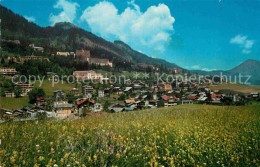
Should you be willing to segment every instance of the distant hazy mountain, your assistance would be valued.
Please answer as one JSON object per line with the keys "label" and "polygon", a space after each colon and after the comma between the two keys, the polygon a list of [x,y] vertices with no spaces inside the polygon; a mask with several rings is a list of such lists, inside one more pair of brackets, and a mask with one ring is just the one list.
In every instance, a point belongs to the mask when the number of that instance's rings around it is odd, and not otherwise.
{"label": "distant hazy mountain", "polygon": [[[234,68],[230,70],[225,71],[204,71],[196,70],[192,71],[201,75],[218,75],[222,72],[224,76],[225,75],[231,75],[233,79],[235,75],[236,76],[239,77],[239,73],[244,76],[246,75],[250,75],[251,77],[252,78],[248,81],[253,85],[260,85],[260,61],[256,60],[254,60],[250,59],[242,63]],[[244,81],[243,79],[242,81]]]}
{"label": "distant hazy mountain", "polygon": [[231,73],[233,74],[238,73],[242,73],[254,75],[260,74],[260,61],[256,60],[255,60],[250,59],[242,63],[236,67],[230,70],[227,71]]}
{"label": "distant hazy mountain", "polygon": [[23,17],[18,15],[14,13],[10,10],[0,5],[0,14],[2,21],[2,39],[9,39],[13,40],[17,39],[20,40],[23,45],[27,45],[30,43],[35,43],[35,45],[44,47],[46,52],[65,51],[74,51],[77,49],[90,49],[92,56],[96,57],[107,58],[113,61],[114,64],[120,65],[124,64],[122,62],[128,63],[130,65],[134,65],[138,63],[147,63],[151,64],[162,65],[168,68],[180,68],[176,64],[165,61],[165,60],[153,58],[132,49],[132,48],[120,41],[110,42],[103,39],[70,23],[64,22],[60,23],[56,23],[53,27],[46,27],[44,28],[30,22]]}

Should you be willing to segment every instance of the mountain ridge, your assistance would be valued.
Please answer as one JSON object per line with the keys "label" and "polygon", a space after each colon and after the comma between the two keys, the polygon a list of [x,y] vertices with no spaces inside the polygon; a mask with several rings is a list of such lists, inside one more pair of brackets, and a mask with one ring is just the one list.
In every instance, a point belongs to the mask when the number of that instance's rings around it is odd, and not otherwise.
{"label": "mountain ridge", "polygon": [[228,75],[232,77],[239,76],[239,74],[243,75],[244,76],[251,76],[250,80],[248,81],[253,85],[260,85],[260,61],[258,60],[253,59],[249,59],[241,63],[235,67],[229,70],[224,70],[208,71],[196,70],[192,70],[193,73],[196,73],[200,75],[220,75],[221,72],[224,75]]}
{"label": "mountain ridge", "polygon": [[[94,34],[74,25],[74,24],[67,22],[61,22],[57,23],[53,26],[41,27],[34,23],[30,22],[23,17],[13,12],[0,4],[0,13],[2,20],[2,37],[13,40],[17,39],[26,45],[30,43],[35,43],[35,45],[44,47],[46,51],[52,52],[59,51],[74,51],[78,49],[87,49],[91,51],[91,55],[95,57],[107,58],[112,61],[116,65],[120,66],[122,62],[126,62],[132,65],[139,63],[147,63],[159,66],[163,66],[167,68],[176,68],[183,69],[175,64],[162,59],[156,59],[148,56],[137,51],[125,44],[125,47],[122,47],[124,42],[121,41],[121,46],[118,41],[111,42],[99,37]],[[126,45],[129,47],[127,49]]]}

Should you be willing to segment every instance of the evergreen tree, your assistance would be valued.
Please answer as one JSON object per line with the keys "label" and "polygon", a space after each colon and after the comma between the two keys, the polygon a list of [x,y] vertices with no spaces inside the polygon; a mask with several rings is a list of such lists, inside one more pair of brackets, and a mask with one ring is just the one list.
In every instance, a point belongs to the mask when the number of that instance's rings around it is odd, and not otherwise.
{"label": "evergreen tree", "polygon": [[29,102],[32,104],[36,102],[37,98],[41,97],[45,97],[45,93],[43,89],[41,88],[34,88],[33,90],[29,92]]}
{"label": "evergreen tree", "polygon": [[15,88],[14,91],[16,97],[20,97],[22,93],[22,88],[19,86]]}

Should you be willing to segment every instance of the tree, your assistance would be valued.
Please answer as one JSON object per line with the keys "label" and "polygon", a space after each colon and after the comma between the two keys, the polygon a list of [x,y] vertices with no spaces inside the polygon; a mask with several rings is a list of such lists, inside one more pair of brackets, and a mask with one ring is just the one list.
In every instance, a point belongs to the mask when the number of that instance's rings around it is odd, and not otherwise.
{"label": "tree", "polygon": [[126,95],[123,93],[119,96],[118,100],[124,101],[126,99]]}
{"label": "tree", "polygon": [[104,111],[108,111],[108,108],[110,104],[108,101],[105,101],[104,106]]}
{"label": "tree", "polygon": [[78,98],[73,95],[73,94],[69,94],[67,95],[68,103],[72,103]]}
{"label": "tree", "polygon": [[45,112],[38,112],[36,116],[38,120],[42,121],[47,120],[47,113]]}
{"label": "tree", "polygon": [[22,93],[22,88],[19,86],[14,89],[14,93],[16,97],[20,97]]}
{"label": "tree", "polygon": [[5,63],[4,57],[2,57],[1,60],[1,65],[4,65]]}
{"label": "tree", "polygon": [[164,102],[163,101],[159,101],[157,104],[158,107],[164,107]]}
{"label": "tree", "polygon": [[82,113],[81,117],[82,116],[83,117],[87,116],[87,113],[91,112],[89,108],[84,107]]}
{"label": "tree", "polygon": [[226,97],[226,96],[222,98],[221,99],[220,101],[224,104],[227,105],[232,105],[233,103],[233,101],[231,97]]}
{"label": "tree", "polygon": [[35,103],[37,98],[41,97],[45,97],[45,93],[43,89],[41,88],[34,88],[33,90],[29,92],[29,101],[31,104]]}
{"label": "tree", "polygon": [[210,92],[206,92],[207,100],[208,102],[212,102],[212,101],[211,93]]}

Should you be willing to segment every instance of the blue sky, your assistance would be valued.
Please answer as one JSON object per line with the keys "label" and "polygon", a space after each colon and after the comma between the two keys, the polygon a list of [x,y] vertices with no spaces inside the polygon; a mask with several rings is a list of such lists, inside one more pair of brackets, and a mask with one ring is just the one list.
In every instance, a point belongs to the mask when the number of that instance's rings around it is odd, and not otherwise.
{"label": "blue sky", "polygon": [[128,1],[116,0],[103,1],[95,0],[5,0],[0,0],[2,5],[25,17],[31,21],[43,27],[52,25],[56,22],[63,21],[68,21],[110,41],[121,40],[125,42],[135,49],[152,57],[162,58],[175,63],[182,67],[189,69],[214,70],[225,70],[230,69],[248,59],[255,59],[260,60],[260,0],[130,0]]}

